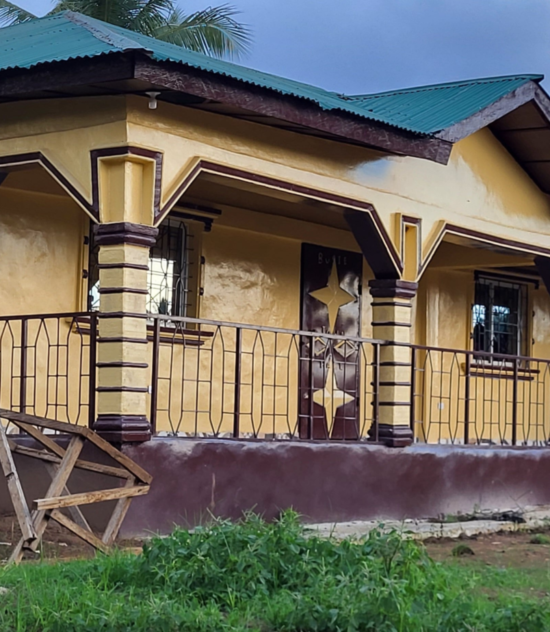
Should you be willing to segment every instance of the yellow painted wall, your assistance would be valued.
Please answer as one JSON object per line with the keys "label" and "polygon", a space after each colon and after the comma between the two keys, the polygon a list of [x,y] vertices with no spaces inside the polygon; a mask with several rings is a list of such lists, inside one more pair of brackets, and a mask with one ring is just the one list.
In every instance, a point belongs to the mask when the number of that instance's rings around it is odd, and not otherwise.
{"label": "yellow painted wall", "polygon": [[[474,271],[428,269],[421,282],[416,309],[415,340],[417,344],[457,350],[457,352],[432,350],[417,352],[416,393],[415,415],[417,437],[432,442],[453,440],[461,443],[464,437],[466,356],[459,350],[471,348],[471,306],[473,301]],[[503,367],[481,366],[471,368],[469,416],[470,420],[470,441],[503,439],[510,444],[512,440],[512,420],[513,382],[510,371]],[[550,363],[534,361],[527,366],[531,373],[519,373],[524,378],[518,382],[518,441],[545,441],[550,434],[550,420],[545,412],[550,391]],[[527,285],[530,306],[528,316],[532,339],[529,343],[531,357],[550,360],[550,296],[543,284],[536,288],[531,282]]]}
{"label": "yellow painted wall", "polygon": [[550,205],[548,200],[496,139],[489,130],[482,130],[454,146],[449,165],[440,165],[425,160],[385,155],[374,151],[273,129],[244,121],[229,120],[225,117],[162,104],[155,112],[148,111],[144,100],[132,96],[128,101],[128,136],[134,143],[161,148],[165,153],[165,181],[163,189],[165,199],[200,158],[298,183],[374,204],[387,230],[397,243],[397,230],[393,219],[395,212],[422,217],[423,250],[427,251],[442,220],[480,231],[544,246],[549,233]]}
{"label": "yellow painted wall", "polygon": [[0,303],[3,315],[45,313],[80,310],[80,291],[82,275],[81,259],[82,255],[85,217],[82,212],[68,196],[41,195],[33,192],[16,191],[5,187],[0,187],[0,245],[2,274],[0,274]]}
{"label": "yellow painted wall", "polygon": [[[81,303],[83,236],[87,220],[79,207],[67,196],[17,190],[4,186],[0,190],[0,295],[1,315],[29,315],[81,311]],[[65,421],[87,423],[87,377],[81,378],[81,372],[89,373],[89,335],[77,333],[71,318],[35,319],[28,320],[26,337],[27,381],[26,412],[42,415]],[[19,409],[21,402],[20,378],[22,334],[22,321],[16,320],[0,321],[0,407]]]}

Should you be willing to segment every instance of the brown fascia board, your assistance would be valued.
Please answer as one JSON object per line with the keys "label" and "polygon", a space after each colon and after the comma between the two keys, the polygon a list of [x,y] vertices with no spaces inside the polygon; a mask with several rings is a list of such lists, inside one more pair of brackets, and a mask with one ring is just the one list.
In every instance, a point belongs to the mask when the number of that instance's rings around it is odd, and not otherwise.
{"label": "brown fascia board", "polygon": [[8,69],[0,72],[0,99],[7,99],[12,100],[25,99],[26,95],[40,93],[41,91],[60,90],[74,86],[90,85],[97,83],[132,79],[134,74],[134,55],[122,53],[114,53],[91,58],[84,58],[40,64],[29,69]]}
{"label": "brown fascia board", "polygon": [[141,55],[136,58],[135,75],[136,79],[153,84],[156,88],[171,90],[218,102],[261,115],[274,118],[319,131],[390,153],[427,159],[442,164],[447,164],[453,144],[445,140],[428,137],[418,137],[390,126],[379,124],[345,112],[324,111],[316,105],[298,97],[277,94],[271,90],[255,86],[230,78],[168,62],[157,62]]}
{"label": "brown fascia board", "polygon": [[140,80],[157,88],[185,93],[204,99],[212,100],[264,116],[271,117],[314,130],[390,153],[426,159],[442,164],[447,164],[453,144],[445,139],[430,137],[421,137],[344,112],[324,111],[316,105],[301,98],[278,94],[271,90],[255,86],[233,79],[170,62],[156,62],[144,54],[130,51],[126,53],[113,53],[92,58],[84,58],[41,64],[29,69],[10,69],[0,72],[0,99],[13,100],[24,99],[31,95],[39,98],[41,92],[108,82],[135,79]]}
{"label": "brown fascia board", "polygon": [[469,117],[437,133],[436,137],[451,143],[455,143],[489,125],[530,101],[535,101],[550,122],[550,99],[541,87],[534,81],[530,81]]}

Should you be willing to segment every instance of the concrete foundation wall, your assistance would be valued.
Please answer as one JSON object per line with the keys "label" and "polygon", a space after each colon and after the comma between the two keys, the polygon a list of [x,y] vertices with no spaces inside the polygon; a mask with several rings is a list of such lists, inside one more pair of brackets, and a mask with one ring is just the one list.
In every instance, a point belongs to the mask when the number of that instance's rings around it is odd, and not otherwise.
{"label": "concrete foundation wall", "polygon": [[550,503],[550,449],[462,447],[416,445],[406,449],[391,449],[378,446],[326,443],[278,443],[211,440],[157,439],[144,444],[125,447],[124,452],[153,474],[154,480],[149,495],[134,499],[121,533],[125,537],[151,532],[168,533],[174,525],[192,526],[209,520],[210,514],[238,519],[244,510],[252,510],[272,519],[283,509],[293,507],[308,522],[321,522],[380,519],[424,518],[482,509],[502,510]]}

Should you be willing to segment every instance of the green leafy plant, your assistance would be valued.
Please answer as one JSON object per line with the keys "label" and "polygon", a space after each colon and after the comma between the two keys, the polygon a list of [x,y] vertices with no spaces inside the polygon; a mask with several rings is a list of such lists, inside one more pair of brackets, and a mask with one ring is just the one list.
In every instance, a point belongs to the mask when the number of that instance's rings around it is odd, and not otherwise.
{"label": "green leafy plant", "polygon": [[502,574],[490,568],[482,578],[455,562],[451,566],[432,562],[423,547],[396,534],[374,530],[365,539],[340,541],[320,538],[303,531],[296,514],[287,511],[279,520],[269,523],[252,514],[237,523],[219,520],[191,532],[178,529],[169,537],[151,539],[140,556],[120,554],[98,557],[94,560],[52,564],[44,563],[8,568],[0,573],[0,585],[8,589],[0,601],[0,630],[23,630],[27,632],[104,631],[267,632],[401,632],[415,631],[537,632],[550,629],[550,609],[547,604],[506,590],[502,597],[485,596],[477,587],[488,579],[496,586],[506,586]]}

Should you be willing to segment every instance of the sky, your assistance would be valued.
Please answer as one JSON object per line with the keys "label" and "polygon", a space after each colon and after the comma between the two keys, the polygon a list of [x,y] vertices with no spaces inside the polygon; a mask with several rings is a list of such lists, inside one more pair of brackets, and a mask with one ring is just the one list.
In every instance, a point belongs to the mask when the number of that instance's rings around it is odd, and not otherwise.
{"label": "sky", "polygon": [[[543,85],[550,92],[550,0],[231,0],[241,12],[240,19],[253,30],[254,40],[250,53],[238,61],[244,65],[346,94],[368,93],[426,84],[488,76],[530,73],[547,74],[549,78]],[[53,6],[50,0],[12,0],[36,14],[43,15]],[[221,4],[224,0],[179,0],[178,4],[186,11],[194,11],[213,4]]]}

